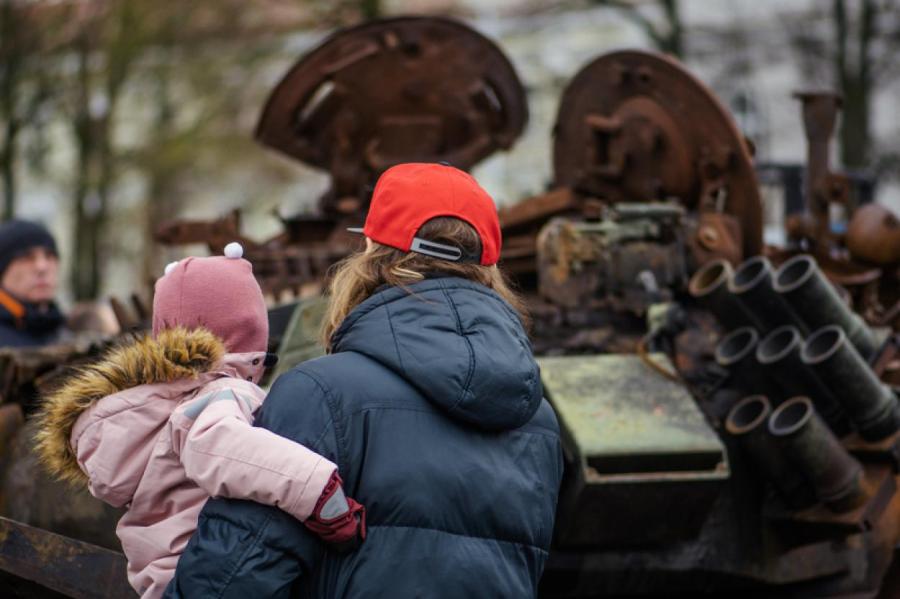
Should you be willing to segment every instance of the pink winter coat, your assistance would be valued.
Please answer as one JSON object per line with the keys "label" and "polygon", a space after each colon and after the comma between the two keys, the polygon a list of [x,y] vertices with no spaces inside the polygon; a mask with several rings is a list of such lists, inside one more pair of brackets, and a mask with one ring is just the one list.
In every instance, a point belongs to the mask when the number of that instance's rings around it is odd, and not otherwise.
{"label": "pink winter coat", "polygon": [[199,513],[209,496],[240,498],[277,506],[302,521],[310,516],[336,465],[310,450],[264,429],[252,427],[253,414],[264,401],[264,393],[255,383],[262,374],[264,353],[226,354],[221,341],[207,331],[177,329],[161,333],[156,339],[145,337],[111,352],[102,362],[88,367],[48,398],[42,413],[38,447],[45,463],[62,478],[85,480],[92,494],[112,505],[128,508],[116,530],[127,558],[129,583],[145,598],[160,597],[174,573],[177,561],[196,527]]}

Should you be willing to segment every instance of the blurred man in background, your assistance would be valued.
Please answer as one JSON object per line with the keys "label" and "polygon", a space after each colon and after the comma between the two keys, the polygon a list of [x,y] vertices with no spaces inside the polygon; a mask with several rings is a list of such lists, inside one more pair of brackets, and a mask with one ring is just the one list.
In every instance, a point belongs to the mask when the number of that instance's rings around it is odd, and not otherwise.
{"label": "blurred man in background", "polygon": [[59,260],[55,239],[42,225],[22,220],[11,220],[0,224],[0,347],[30,347],[46,345],[56,341],[66,320],[54,302],[58,286]]}

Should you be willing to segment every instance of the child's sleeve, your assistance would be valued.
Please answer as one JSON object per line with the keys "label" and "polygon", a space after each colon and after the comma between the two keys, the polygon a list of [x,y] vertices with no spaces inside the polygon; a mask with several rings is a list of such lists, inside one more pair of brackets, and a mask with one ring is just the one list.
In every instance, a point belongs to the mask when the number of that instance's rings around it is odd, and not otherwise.
{"label": "child's sleeve", "polygon": [[170,421],[173,449],[179,456],[187,476],[211,496],[244,499],[278,507],[302,521],[309,518],[336,468],[335,464],[305,447],[267,430],[252,426],[253,401],[234,389],[225,387],[200,396],[178,407]]}
{"label": "child's sleeve", "polygon": [[[296,589],[308,588],[321,566],[325,552],[323,543],[301,523],[280,510],[249,501],[215,499],[207,502],[199,517],[196,530],[180,558],[174,578],[167,588],[164,599],[191,599],[199,597],[248,597],[289,598]],[[305,372],[294,369],[277,378],[255,420],[257,424],[313,449],[344,467],[349,466],[338,457],[344,453],[334,429],[343,423],[335,421],[325,389]]]}

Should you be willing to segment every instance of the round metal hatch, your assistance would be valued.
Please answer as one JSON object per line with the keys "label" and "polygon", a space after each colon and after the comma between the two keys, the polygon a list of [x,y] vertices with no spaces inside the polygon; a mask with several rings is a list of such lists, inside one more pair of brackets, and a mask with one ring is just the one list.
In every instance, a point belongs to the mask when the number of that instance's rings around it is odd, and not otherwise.
{"label": "round metal hatch", "polygon": [[587,65],[576,75],[563,94],[555,126],[554,155],[555,184],[607,202],[640,202],[676,199],[689,208],[703,213],[718,212],[733,216],[740,225],[744,256],[753,256],[762,250],[762,209],[758,184],[746,142],[728,113],[710,90],[675,60],[660,54],[629,50],[603,55]]}
{"label": "round metal hatch", "polygon": [[527,122],[527,106],[523,87],[509,60],[494,43],[462,23],[439,17],[403,17],[370,22],[335,33],[295,64],[272,93],[265,106],[255,135],[261,143],[306,163],[330,171],[333,187],[323,199],[321,208],[327,212],[352,213],[365,207],[377,176],[398,162],[445,162],[466,170],[497,150],[511,147]]}

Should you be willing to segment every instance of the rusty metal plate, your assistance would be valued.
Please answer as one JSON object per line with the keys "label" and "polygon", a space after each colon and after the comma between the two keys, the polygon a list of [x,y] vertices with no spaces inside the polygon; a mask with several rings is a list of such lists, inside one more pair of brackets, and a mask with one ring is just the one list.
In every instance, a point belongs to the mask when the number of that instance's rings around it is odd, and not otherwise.
{"label": "rusty metal plate", "polygon": [[275,88],[264,108],[255,136],[261,143],[308,164],[328,170],[332,176],[332,188],[322,199],[321,208],[327,212],[352,213],[363,209],[379,174],[396,163],[445,161],[466,170],[498,149],[510,148],[527,122],[527,106],[523,87],[509,60],[494,43],[459,21],[432,17],[405,17],[373,21],[335,33],[301,59]]}
{"label": "rusty metal plate", "polygon": [[[704,418],[689,392],[684,386],[661,376],[635,355],[599,355],[589,356],[539,358],[544,386],[562,424],[571,435],[587,465],[595,470],[595,478],[631,482],[635,476],[646,482],[652,477],[669,480],[680,477],[689,480],[722,479],[729,477],[724,446]],[[651,354],[651,358],[660,362],[669,370],[674,369],[665,354]]]}
{"label": "rusty metal plate", "polygon": [[574,188],[583,194],[611,202],[639,202],[676,199],[691,209],[732,215],[741,225],[743,256],[757,255],[762,249],[762,212],[758,184],[746,143],[729,114],[709,89],[675,60],[661,54],[630,50],[603,55],[587,65],[575,76],[562,97],[555,127],[554,154],[555,185]]}
{"label": "rusty metal plate", "polygon": [[6,572],[17,578],[34,582],[42,588],[54,591],[68,597],[102,599],[134,596],[134,592],[126,580],[126,559],[121,553],[39,529],[0,516],[0,572]]}
{"label": "rusty metal plate", "polygon": [[[539,359],[545,391],[559,418],[567,453],[575,462],[567,470],[574,483],[563,490],[556,539],[561,546],[603,547],[621,549],[637,546],[660,546],[694,538],[731,474],[725,448],[705,419],[685,387],[658,374],[637,355],[549,357]],[[670,370],[672,366],[664,354],[650,354],[650,358]]]}

